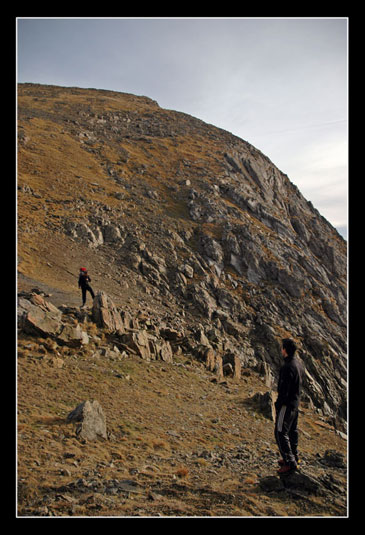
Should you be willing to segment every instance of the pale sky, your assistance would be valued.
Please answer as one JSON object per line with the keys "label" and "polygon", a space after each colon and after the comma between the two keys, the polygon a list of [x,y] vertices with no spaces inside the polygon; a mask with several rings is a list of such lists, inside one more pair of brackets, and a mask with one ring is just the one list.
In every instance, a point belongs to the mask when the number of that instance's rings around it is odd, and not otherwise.
{"label": "pale sky", "polygon": [[151,97],[163,108],[184,112],[226,130],[247,141],[268,156],[277,167],[288,176],[301,192],[342,235],[347,239],[348,178],[348,18],[77,18],[19,18],[17,22],[17,81],[112,90]]}

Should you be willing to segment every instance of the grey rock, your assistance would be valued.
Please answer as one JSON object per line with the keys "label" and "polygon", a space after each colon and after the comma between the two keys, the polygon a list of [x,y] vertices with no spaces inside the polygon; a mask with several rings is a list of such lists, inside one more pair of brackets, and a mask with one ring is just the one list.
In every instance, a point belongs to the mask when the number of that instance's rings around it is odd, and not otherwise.
{"label": "grey rock", "polygon": [[92,312],[92,316],[93,320],[99,327],[104,328],[111,332],[123,333],[125,330],[124,322],[123,322],[121,314],[110,297],[103,291],[98,292],[94,299],[93,303]]}
{"label": "grey rock", "polygon": [[345,468],[346,466],[343,454],[334,450],[326,450],[324,455],[322,459],[320,461],[321,463],[330,467],[341,468]]}
{"label": "grey rock", "polygon": [[275,417],[274,396],[272,391],[268,391],[264,393],[257,393],[253,396],[252,401],[258,408],[258,409],[264,416],[270,420],[274,421]]}
{"label": "grey rock", "polygon": [[89,247],[94,248],[104,243],[102,231],[99,227],[91,228],[87,222],[81,222],[77,223],[73,221],[67,220],[65,223],[65,229],[68,234],[78,240],[85,242]]}
{"label": "grey rock", "polygon": [[326,491],[319,479],[311,475],[301,472],[296,472],[296,471],[286,475],[281,476],[281,480],[283,484],[286,489],[291,489],[298,490],[307,494],[322,495],[326,494]]}
{"label": "grey rock", "polygon": [[68,414],[67,419],[68,422],[77,422],[76,433],[79,438],[92,441],[98,439],[99,437],[107,439],[106,420],[104,413],[100,404],[97,400],[92,401],[86,400],[78,405],[75,409]]}
{"label": "grey rock", "polygon": [[80,347],[89,343],[89,338],[86,332],[82,330],[80,324],[75,325],[77,326],[68,325],[64,325],[61,332],[57,337],[57,341],[61,344],[67,345],[71,347]]}
{"label": "grey rock", "polygon": [[62,329],[62,324],[61,320],[62,314],[55,306],[46,301],[39,295],[34,294],[27,299],[23,297],[20,297],[18,303],[18,327],[26,333],[45,337],[57,335]]}
{"label": "grey rock", "polygon": [[283,491],[285,488],[283,483],[280,478],[279,478],[275,476],[268,476],[261,478],[259,481],[259,485],[262,490],[266,492],[274,492],[272,491],[278,492]]}
{"label": "grey rock", "polygon": [[119,227],[115,225],[109,224],[102,226],[103,242],[109,244],[114,244],[122,239]]}

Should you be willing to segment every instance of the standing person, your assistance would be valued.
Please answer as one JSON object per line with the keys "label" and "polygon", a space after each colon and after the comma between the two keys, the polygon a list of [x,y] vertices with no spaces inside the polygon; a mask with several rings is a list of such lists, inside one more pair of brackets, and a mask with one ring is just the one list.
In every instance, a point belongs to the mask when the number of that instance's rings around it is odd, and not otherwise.
{"label": "standing person", "polygon": [[89,282],[91,282],[91,279],[88,274],[86,268],[82,267],[81,266],[80,271],[78,283],[79,288],[81,288],[82,292],[82,298],[83,302],[82,307],[85,306],[86,300],[86,292],[89,291],[91,295],[91,296],[93,300],[95,296],[93,291],[90,285],[89,286]]}
{"label": "standing person", "polygon": [[282,355],[284,359],[284,363],[280,370],[278,385],[278,397],[275,403],[276,412],[275,433],[276,440],[282,459],[278,462],[281,466],[277,474],[287,474],[297,469],[298,457],[298,431],[297,427],[298,419],[298,410],[301,390],[303,371],[302,365],[295,357],[296,346],[292,339],[282,339]]}

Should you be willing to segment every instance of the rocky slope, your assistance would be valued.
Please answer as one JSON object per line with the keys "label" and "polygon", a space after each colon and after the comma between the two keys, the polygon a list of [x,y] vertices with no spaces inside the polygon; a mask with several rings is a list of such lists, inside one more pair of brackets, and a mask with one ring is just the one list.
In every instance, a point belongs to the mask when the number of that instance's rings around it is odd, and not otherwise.
{"label": "rocky slope", "polygon": [[199,360],[190,352],[198,344],[145,314],[132,315],[119,310],[105,293],[98,294],[91,309],[66,306],[56,307],[38,292],[21,292],[19,301],[18,398],[18,515],[23,516],[133,517],[190,516],[206,517],[309,516],[347,516],[347,473],[345,436],[312,410],[304,407],[300,409],[300,471],[281,478],[276,474],[278,455],[273,436],[272,400],[267,396],[270,375],[239,366],[236,361],[212,367],[212,350],[205,351],[205,359]]}
{"label": "rocky slope", "polygon": [[303,406],[325,418],[342,434],[346,433],[347,382],[346,329],[346,242],[269,159],[253,146],[229,133],[185,114],[162,109],[149,98],[107,91],[26,84],[20,84],[18,91],[18,288],[23,293],[35,287],[49,294],[54,307],[81,305],[77,281],[79,266],[88,267],[95,293],[102,291],[114,302],[118,311],[136,318],[141,313],[157,326],[163,325],[166,330],[162,340],[168,342],[167,330],[178,333],[180,352],[205,361],[209,352],[226,364],[261,375],[270,387],[274,385],[281,362],[280,339],[289,335],[297,341],[306,372]]}

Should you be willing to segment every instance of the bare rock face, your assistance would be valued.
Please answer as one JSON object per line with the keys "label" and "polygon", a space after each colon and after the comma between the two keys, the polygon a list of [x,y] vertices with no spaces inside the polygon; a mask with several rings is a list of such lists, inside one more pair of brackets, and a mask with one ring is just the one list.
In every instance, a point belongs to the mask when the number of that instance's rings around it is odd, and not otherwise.
{"label": "bare rock face", "polygon": [[78,405],[75,409],[68,414],[67,419],[68,422],[77,422],[76,434],[82,439],[92,441],[98,439],[99,437],[107,439],[106,420],[103,410],[99,402],[95,400],[93,401],[86,400]]}

